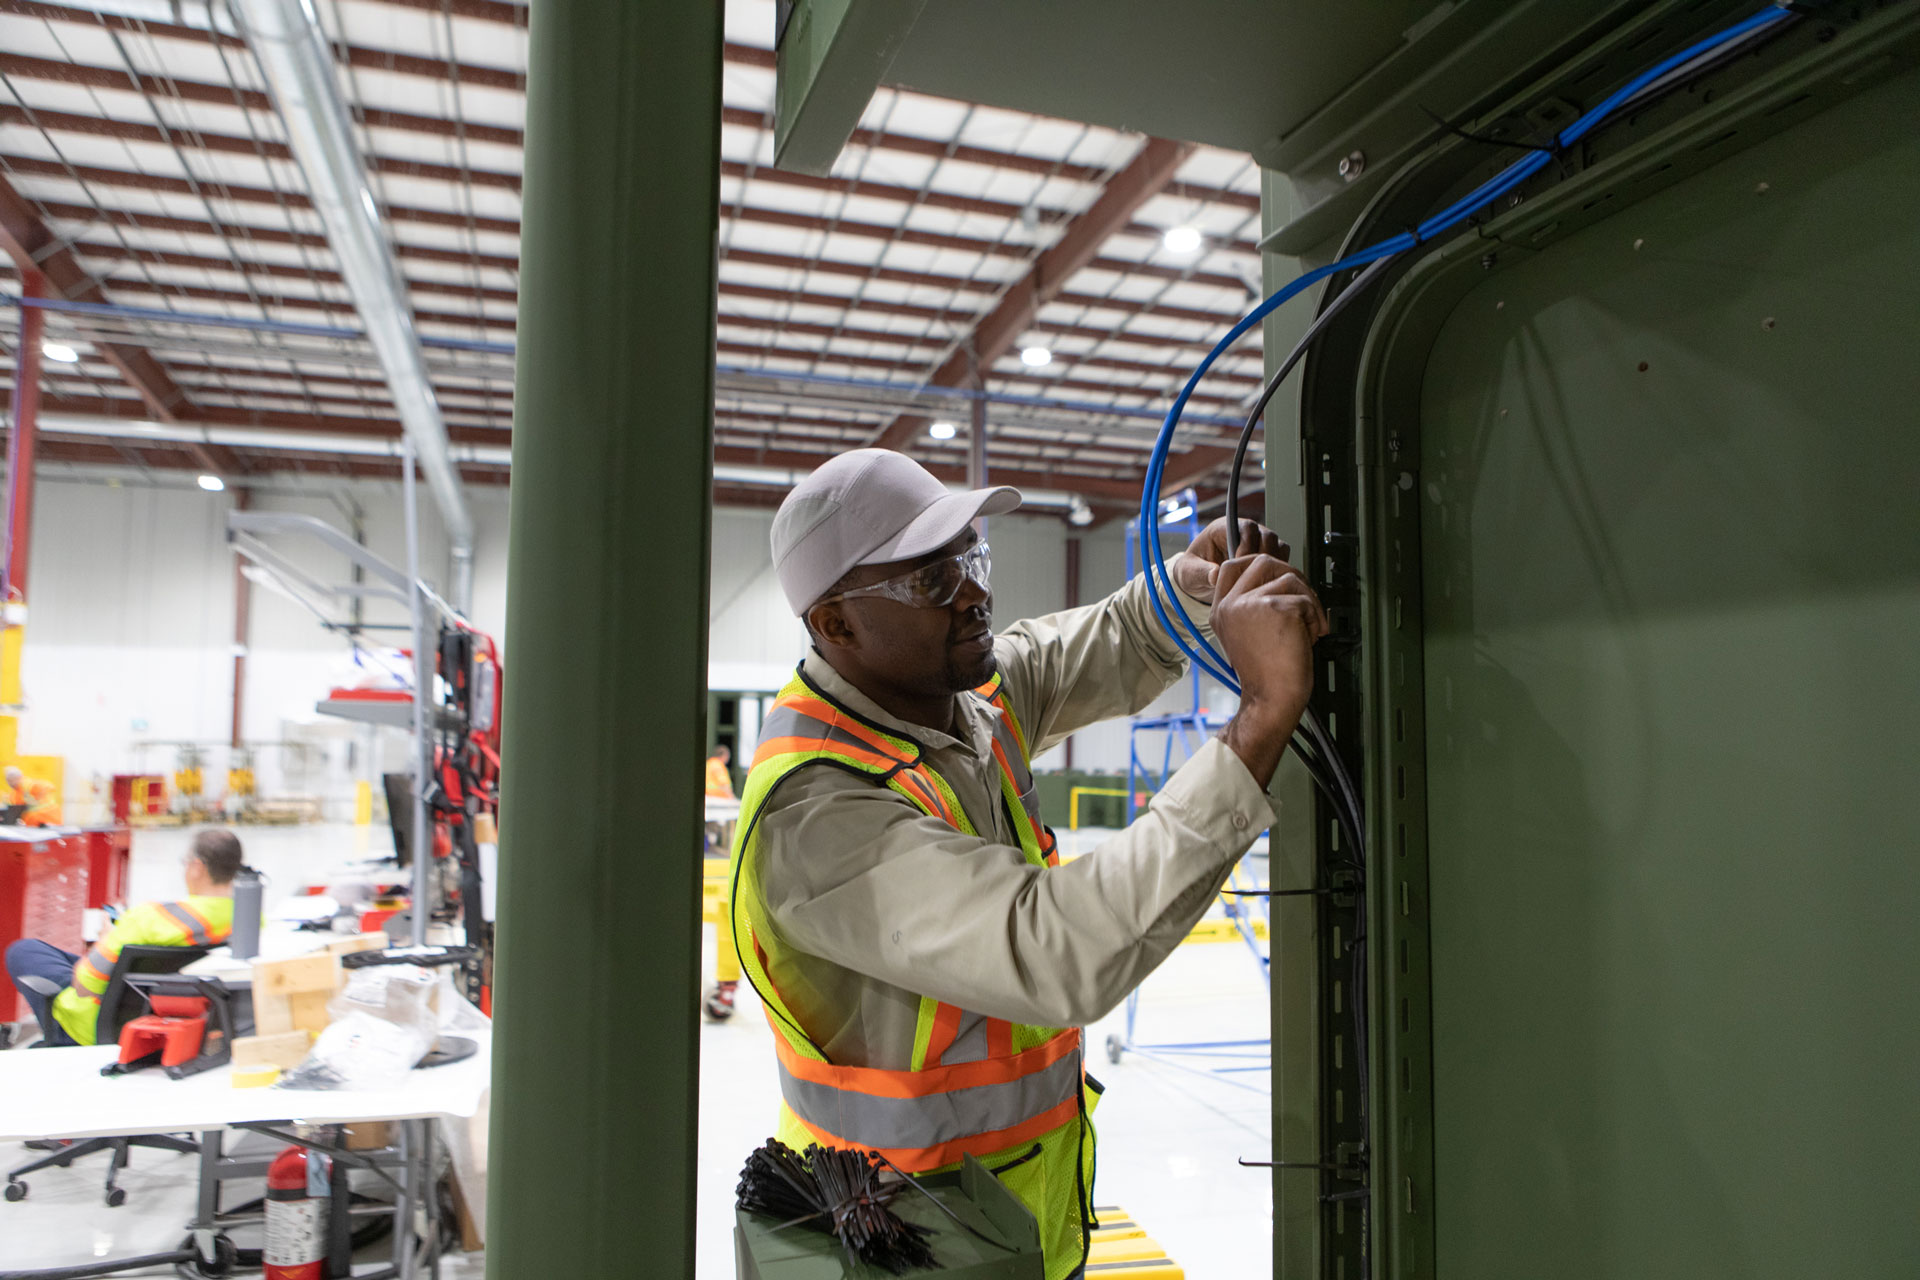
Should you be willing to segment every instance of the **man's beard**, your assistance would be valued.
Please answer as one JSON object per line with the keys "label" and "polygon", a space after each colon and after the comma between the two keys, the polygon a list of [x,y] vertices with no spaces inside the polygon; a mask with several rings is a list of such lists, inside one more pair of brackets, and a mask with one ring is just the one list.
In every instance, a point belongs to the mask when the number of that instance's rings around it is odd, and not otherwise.
{"label": "man's beard", "polygon": [[971,670],[962,669],[958,664],[950,660],[947,670],[947,681],[952,693],[966,692],[977,688],[991,679],[997,670],[997,653],[990,645],[983,658],[973,664]]}

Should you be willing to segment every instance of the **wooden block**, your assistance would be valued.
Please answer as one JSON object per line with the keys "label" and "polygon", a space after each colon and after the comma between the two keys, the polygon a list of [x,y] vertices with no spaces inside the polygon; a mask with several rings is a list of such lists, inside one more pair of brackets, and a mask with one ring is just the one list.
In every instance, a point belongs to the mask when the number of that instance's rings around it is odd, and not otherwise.
{"label": "wooden block", "polygon": [[305,1058],[311,1045],[312,1037],[308,1031],[296,1029],[269,1035],[258,1035],[235,1038],[231,1044],[232,1062],[235,1066],[269,1065],[285,1069],[293,1067]]}
{"label": "wooden block", "polygon": [[263,997],[290,996],[296,993],[316,991],[332,992],[339,981],[339,957],[327,951],[320,951],[311,954],[271,961],[256,961],[253,966],[253,989],[256,1005]]}
{"label": "wooden block", "polygon": [[360,934],[330,942],[326,948],[327,952],[338,957],[363,951],[384,949],[389,943],[385,932],[375,931]]}
{"label": "wooden block", "polygon": [[330,990],[296,992],[290,995],[263,995],[256,992],[254,999],[254,1031],[256,1036],[265,1037],[300,1031],[316,1035],[326,1027],[331,1019],[326,1006],[335,993]]}
{"label": "wooden block", "polygon": [[292,1027],[312,1034],[316,1036],[330,1024],[331,1016],[327,1008],[328,1003],[333,997],[334,991],[326,990],[299,992],[287,997]]}

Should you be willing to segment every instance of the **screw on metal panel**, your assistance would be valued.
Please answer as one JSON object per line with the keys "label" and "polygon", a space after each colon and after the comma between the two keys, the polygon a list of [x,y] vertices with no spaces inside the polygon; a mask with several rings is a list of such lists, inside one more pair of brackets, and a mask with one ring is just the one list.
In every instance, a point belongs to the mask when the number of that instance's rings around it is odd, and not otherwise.
{"label": "screw on metal panel", "polygon": [[1386,440],[1386,446],[1389,452],[1396,453],[1400,451],[1401,445],[1401,436],[1396,432],[1390,432]]}
{"label": "screw on metal panel", "polygon": [[1770,189],[1770,184],[1764,181],[1760,181],[1755,188],[1755,194],[1766,194]]}
{"label": "screw on metal panel", "polygon": [[1637,251],[1643,247],[1645,242],[1644,238],[1636,238],[1633,243],[1633,249]]}
{"label": "screw on metal panel", "polygon": [[1366,165],[1366,157],[1363,151],[1356,150],[1341,159],[1338,165],[1338,173],[1346,182],[1352,182],[1362,174]]}
{"label": "screw on metal panel", "polygon": [[1489,253],[1482,256],[1480,264],[1484,270],[1490,270],[1496,265],[1497,257],[1495,254]]}
{"label": "screw on metal panel", "polygon": [[1774,317],[1765,317],[1760,324],[1763,331],[1771,331],[1775,329],[1777,325],[1777,319]]}

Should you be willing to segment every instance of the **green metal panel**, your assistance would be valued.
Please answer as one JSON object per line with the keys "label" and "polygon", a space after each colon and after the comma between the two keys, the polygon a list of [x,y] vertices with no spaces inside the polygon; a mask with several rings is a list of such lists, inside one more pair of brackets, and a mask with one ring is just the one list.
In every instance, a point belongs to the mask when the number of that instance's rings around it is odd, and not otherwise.
{"label": "green metal panel", "polygon": [[[1424,854],[1431,953],[1432,1194],[1408,1202],[1431,1221],[1435,1274],[1445,1277],[1909,1275],[1920,1255],[1920,1109],[1912,1085],[1920,1028],[1912,935],[1920,904],[1920,802],[1912,782],[1920,748],[1920,423],[1913,357],[1920,344],[1920,86],[1908,42],[1872,44],[1867,23],[1831,91],[1882,78],[1881,84],[1714,165],[1726,119],[1664,142],[1682,180],[1635,204],[1588,190],[1488,228],[1497,270],[1479,270],[1480,249],[1450,253],[1416,287],[1370,376],[1415,381],[1417,401],[1383,391],[1371,424],[1374,637],[1376,829]],[[1396,1019],[1401,955],[1386,947],[1381,1021]],[[1422,1085],[1394,1052],[1383,1052],[1383,1088]],[[1623,184],[1662,165],[1622,151]],[[1424,816],[1393,808],[1408,790],[1424,795]],[[1390,880],[1375,909],[1398,915]]]}
{"label": "green metal panel", "polygon": [[512,1280],[540,1277],[692,1276],[694,1257],[700,849],[722,15],[719,5],[597,0],[544,0],[532,10],[507,639],[508,662],[487,1274]]}
{"label": "green metal panel", "polygon": [[927,0],[797,0],[778,34],[775,115],[775,162],[784,169],[826,175],[861,117],[873,93]]}

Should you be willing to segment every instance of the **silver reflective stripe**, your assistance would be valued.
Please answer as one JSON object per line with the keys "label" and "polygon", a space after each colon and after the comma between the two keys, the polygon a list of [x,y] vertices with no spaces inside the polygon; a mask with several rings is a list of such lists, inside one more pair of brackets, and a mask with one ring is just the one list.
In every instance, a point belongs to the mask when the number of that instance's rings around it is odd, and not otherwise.
{"label": "silver reflective stripe", "polygon": [[942,1055],[938,1064],[929,1065],[949,1065],[984,1060],[987,1056],[987,1018],[983,1015],[963,1011],[960,1016],[959,1027],[953,1042]]}
{"label": "silver reflective stripe", "polygon": [[893,748],[879,748],[848,732],[788,706],[778,706],[762,720],[757,740],[763,742],[789,737],[824,739],[854,748],[863,754],[880,755],[897,760],[901,758]]}
{"label": "silver reflective stripe", "polygon": [[1080,1054],[1069,1052],[1042,1070],[1015,1081],[953,1090],[918,1098],[879,1097],[798,1079],[781,1063],[780,1077],[784,1101],[802,1120],[844,1142],[863,1147],[919,1149],[1014,1127],[1074,1098],[1080,1077]]}
{"label": "silver reflective stripe", "polygon": [[160,903],[158,907],[187,933],[193,945],[206,946],[211,944],[211,937],[192,914],[174,903]]}

